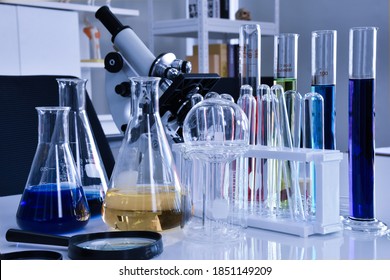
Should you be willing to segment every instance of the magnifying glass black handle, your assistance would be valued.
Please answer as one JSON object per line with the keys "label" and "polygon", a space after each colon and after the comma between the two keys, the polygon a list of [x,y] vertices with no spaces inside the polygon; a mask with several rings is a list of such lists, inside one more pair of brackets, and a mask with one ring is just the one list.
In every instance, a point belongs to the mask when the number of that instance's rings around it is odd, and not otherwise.
{"label": "magnifying glass black handle", "polygon": [[12,242],[30,243],[39,244],[51,245],[62,246],[66,246],[66,248],[69,244],[69,237],[60,236],[44,234],[26,231],[22,230],[14,229],[9,229],[6,233],[6,240]]}

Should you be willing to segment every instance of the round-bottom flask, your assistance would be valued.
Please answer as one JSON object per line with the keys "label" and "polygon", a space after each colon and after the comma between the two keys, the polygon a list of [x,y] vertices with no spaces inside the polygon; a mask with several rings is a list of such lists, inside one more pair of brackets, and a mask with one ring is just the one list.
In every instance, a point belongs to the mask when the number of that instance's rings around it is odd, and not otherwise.
{"label": "round-bottom flask", "polygon": [[103,209],[103,218],[106,224],[116,229],[123,230],[145,230],[160,231],[179,226],[181,222],[180,198],[181,194],[179,181],[173,158],[159,114],[158,99],[158,88],[159,78],[147,77],[130,78],[132,90],[131,116],[125,136],[119,152],[105,199]]}
{"label": "round-bottom flask", "polygon": [[60,233],[73,231],[82,228],[88,223],[90,216],[89,207],[76,169],[74,160],[70,150],[68,134],[68,121],[69,107],[38,107],[37,110],[39,118],[39,123],[38,144],[24,192],[23,192],[16,216],[19,227],[25,230],[52,233]]}

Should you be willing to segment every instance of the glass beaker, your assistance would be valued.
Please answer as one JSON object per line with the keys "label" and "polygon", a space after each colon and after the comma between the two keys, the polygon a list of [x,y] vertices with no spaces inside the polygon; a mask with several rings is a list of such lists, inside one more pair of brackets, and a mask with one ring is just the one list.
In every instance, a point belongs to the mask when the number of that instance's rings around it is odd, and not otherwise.
{"label": "glass beaker", "polygon": [[70,149],[69,140],[68,125],[69,107],[37,107],[38,119],[38,144],[24,191],[16,214],[18,226],[25,230],[52,233],[60,233],[67,232],[79,229],[85,226],[89,220],[90,216],[89,207],[78,175],[73,157]]}
{"label": "glass beaker", "polygon": [[82,184],[89,206],[92,215],[101,215],[104,198],[108,185],[108,179],[106,173],[93,133],[86,111],[86,84],[87,80],[74,78],[57,78],[59,89],[59,105],[70,107],[69,120],[69,136],[70,146]]}
{"label": "glass beaker", "polygon": [[103,210],[103,218],[106,224],[120,230],[145,230],[160,231],[175,227],[180,225],[182,216],[181,211],[181,188],[173,158],[159,114],[158,95],[159,97],[158,86],[160,78],[152,77],[136,77],[130,79],[132,89],[131,104],[131,116],[125,136],[120,149],[106,195]]}

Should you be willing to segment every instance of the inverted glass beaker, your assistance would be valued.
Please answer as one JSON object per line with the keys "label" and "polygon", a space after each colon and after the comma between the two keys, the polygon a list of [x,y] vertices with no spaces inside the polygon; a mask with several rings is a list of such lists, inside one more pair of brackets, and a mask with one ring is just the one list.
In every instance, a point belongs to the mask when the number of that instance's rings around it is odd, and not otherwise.
{"label": "inverted glass beaker", "polygon": [[90,210],[92,215],[101,215],[103,202],[108,185],[108,181],[105,169],[94,136],[86,111],[86,84],[87,80],[74,78],[57,78],[59,89],[59,102],[60,106],[66,106],[70,107],[69,120],[69,139],[72,152],[85,194],[87,198]]}
{"label": "inverted glass beaker", "polygon": [[152,77],[136,77],[130,79],[132,89],[131,104],[131,115],[127,130],[118,155],[104,203],[103,212],[103,218],[106,224],[120,230],[145,230],[160,231],[179,226],[182,218],[180,205],[181,201],[181,188],[173,158],[159,114],[158,98],[159,94],[158,84],[161,79]]}
{"label": "inverted glass beaker", "polygon": [[[241,229],[246,226],[246,221],[248,213],[248,180],[239,181],[247,176],[247,165],[245,160],[235,160],[242,156],[249,147],[249,135],[248,120],[244,112],[236,103],[220,98],[210,98],[200,102],[191,109],[187,115],[183,124],[183,132],[184,144],[182,152],[184,169],[182,168],[183,193],[185,198],[182,204],[185,217],[183,224],[184,234],[190,239],[205,242],[229,242],[237,240],[241,233]],[[230,165],[234,161],[234,166]]]}
{"label": "inverted glass beaker", "polygon": [[69,107],[37,107],[38,119],[38,144],[24,191],[16,214],[18,226],[25,230],[52,233],[60,233],[67,232],[79,229],[86,225],[90,217],[89,207],[86,199],[69,145],[68,122]]}

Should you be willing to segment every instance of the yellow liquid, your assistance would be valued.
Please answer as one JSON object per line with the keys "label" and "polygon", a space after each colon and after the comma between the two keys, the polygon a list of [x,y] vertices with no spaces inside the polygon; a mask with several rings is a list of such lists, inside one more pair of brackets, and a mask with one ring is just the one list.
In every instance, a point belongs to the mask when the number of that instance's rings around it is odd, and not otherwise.
{"label": "yellow liquid", "polygon": [[181,222],[182,216],[180,208],[180,194],[172,189],[167,191],[168,187],[162,187],[165,192],[159,192],[151,193],[147,188],[137,187],[137,192],[133,191],[128,191],[120,189],[111,189],[107,191],[103,211],[103,218],[104,222],[115,229],[124,230],[138,230],[161,231],[179,226]]}

